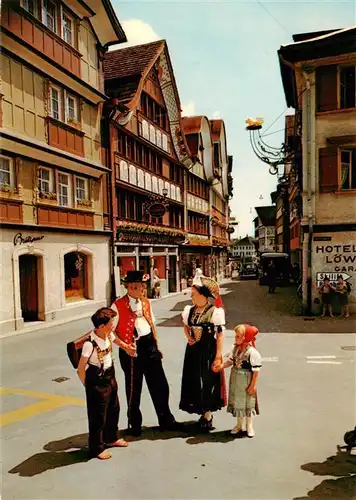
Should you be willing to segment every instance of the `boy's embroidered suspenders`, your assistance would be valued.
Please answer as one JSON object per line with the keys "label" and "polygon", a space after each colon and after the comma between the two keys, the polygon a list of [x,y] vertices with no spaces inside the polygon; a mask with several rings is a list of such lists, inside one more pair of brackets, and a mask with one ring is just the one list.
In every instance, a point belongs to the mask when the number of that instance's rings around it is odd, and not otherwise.
{"label": "boy's embroidered suspenders", "polygon": [[[92,339],[91,342],[93,346],[93,350],[89,358],[89,361],[93,353],[95,348],[97,351],[97,356],[101,366],[100,367],[100,372],[99,374],[100,376],[104,374],[104,356],[112,352],[112,341],[110,337],[109,339],[109,343],[110,343],[109,347],[103,350],[101,350],[96,341]],[[91,365],[94,366],[96,365]]]}

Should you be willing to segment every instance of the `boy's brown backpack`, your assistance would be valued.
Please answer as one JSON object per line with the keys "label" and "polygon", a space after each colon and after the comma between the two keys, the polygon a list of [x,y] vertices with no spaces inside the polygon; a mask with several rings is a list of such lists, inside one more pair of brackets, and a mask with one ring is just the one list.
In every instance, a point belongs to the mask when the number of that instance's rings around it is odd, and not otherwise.
{"label": "boy's brown backpack", "polygon": [[91,331],[89,332],[77,339],[68,343],[67,344],[67,353],[70,361],[74,368],[77,369],[78,367],[80,358],[82,353],[82,349],[85,342],[86,341],[90,341],[91,343],[90,337]]}

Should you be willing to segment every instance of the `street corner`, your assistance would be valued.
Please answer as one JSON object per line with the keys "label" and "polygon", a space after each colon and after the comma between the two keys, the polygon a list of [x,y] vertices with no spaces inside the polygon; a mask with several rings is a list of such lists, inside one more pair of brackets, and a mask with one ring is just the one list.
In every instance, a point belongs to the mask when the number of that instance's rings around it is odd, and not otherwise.
{"label": "street corner", "polygon": [[0,423],[0,427],[5,427],[55,409],[66,406],[85,406],[85,401],[77,398],[57,395],[16,388],[10,388],[0,387],[1,406]]}

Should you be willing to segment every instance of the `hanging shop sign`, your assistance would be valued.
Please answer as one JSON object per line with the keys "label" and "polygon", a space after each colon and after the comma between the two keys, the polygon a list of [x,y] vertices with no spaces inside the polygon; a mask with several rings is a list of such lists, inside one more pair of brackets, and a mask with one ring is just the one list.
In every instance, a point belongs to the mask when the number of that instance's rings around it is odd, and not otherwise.
{"label": "hanging shop sign", "polygon": [[151,216],[151,217],[158,218],[163,217],[166,211],[166,208],[164,204],[157,202],[158,203],[153,203],[148,207],[148,211]]}
{"label": "hanging shop sign", "polygon": [[233,234],[235,231],[234,227],[230,226],[228,226],[226,230],[227,233],[229,234]]}

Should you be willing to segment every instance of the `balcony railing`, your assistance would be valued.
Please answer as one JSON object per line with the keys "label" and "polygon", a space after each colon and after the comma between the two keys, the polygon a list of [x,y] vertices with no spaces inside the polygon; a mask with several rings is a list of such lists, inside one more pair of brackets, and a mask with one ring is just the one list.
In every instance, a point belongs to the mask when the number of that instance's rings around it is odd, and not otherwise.
{"label": "balcony railing", "polygon": [[46,118],[48,130],[48,141],[50,145],[79,156],[84,157],[84,131],[79,130],[72,126],[55,119],[51,117]]}

